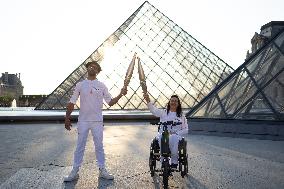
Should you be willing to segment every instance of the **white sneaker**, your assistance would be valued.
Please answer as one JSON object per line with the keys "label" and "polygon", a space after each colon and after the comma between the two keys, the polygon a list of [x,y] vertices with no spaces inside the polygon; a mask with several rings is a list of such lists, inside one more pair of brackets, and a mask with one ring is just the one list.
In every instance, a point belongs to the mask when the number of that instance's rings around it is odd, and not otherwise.
{"label": "white sneaker", "polygon": [[73,168],[69,175],[64,177],[64,182],[70,182],[78,179],[79,178],[79,174],[78,173],[79,169]]}
{"label": "white sneaker", "polygon": [[99,171],[99,177],[102,178],[110,180],[113,180],[114,178],[114,176],[108,173],[106,169],[104,168],[100,168]]}

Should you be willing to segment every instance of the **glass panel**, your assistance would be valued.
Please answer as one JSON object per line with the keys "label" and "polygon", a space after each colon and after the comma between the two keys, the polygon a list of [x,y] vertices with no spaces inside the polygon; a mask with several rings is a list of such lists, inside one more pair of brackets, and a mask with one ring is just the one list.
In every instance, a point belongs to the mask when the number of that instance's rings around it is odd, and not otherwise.
{"label": "glass panel", "polygon": [[278,67],[279,63],[282,64],[278,61],[279,59],[279,55],[275,53],[271,58],[266,60],[266,64],[265,64],[260,68],[262,68],[256,76],[256,80],[260,87],[264,85],[266,82],[270,80],[273,75],[271,74],[272,72],[273,67]]}
{"label": "glass panel", "polygon": [[273,76],[280,72],[282,69],[283,71],[284,65],[284,56],[283,54],[279,54],[279,56],[277,60],[277,61],[273,67],[271,71],[270,76]]}
{"label": "glass panel", "polygon": [[[141,99],[140,101],[136,100],[138,101],[130,101],[132,102],[129,101],[125,104],[123,104],[123,108],[126,109],[136,109],[139,105],[141,103]],[[134,104],[131,103],[134,102]],[[119,103],[120,105],[120,102]]]}
{"label": "glass panel", "polygon": [[266,103],[264,99],[261,94],[259,94],[250,102],[239,112],[235,116],[235,118],[240,119],[245,119],[262,120],[271,120],[275,119],[275,116],[272,111]]}
{"label": "glass panel", "polygon": [[252,60],[250,62],[247,66],[247,68],[252,75],[254,75],[256,67],[257,69],[258,67],[258,66],[261,62],[262,57],[267,53],[267,49],[264,49],[261,53]]}
{"label": "glass panel", "polygon": [[207,117],[212,118],[222,118],[223,116],[221,114],[221,107],[219,103],[219,102],[216,97],[211,100],[210,101],[210,105],[206,113]]}
{"label": "glass panel", "polygon": [[226,86],[224,86],[219,90],[218,95],[222,101],[227,98],[229,97],[227,95],[232,92],[233,89],[231,88],[234,87],[233,85],[238,76],[239,75],[235,76],[224,85]]}
{"label": "glass panel", "polygon": [[283,53],[284,49],[284,32],[282,32],[282,34],[278,37],[277,38],[275,41],[275,42],[277,45],[282,51]]}
{"label": "glass panel", "polygon": [[207,76],[202,72],[199,72],[199,73],[198,77],[201,83],[204,84],[205,84],[207,80]]}
{"label": "glass panel", "polygon": [[41,106],[41,109],[50,109],[50,107],[45,103],[44,102]]}
{"label": "glass panel", "polygon": [[201,106],[197,111],[192,114],[191,113],[191,117],[199,118],[206,117],[208,116],[205,116],[205,113],[207,109],[209,104],[210,104],[210,100],[209,100]]}
{"label": "glass panel", "polygon": [[233,93],[229,102],[227,102],[225,110],[228,111],[229,114],[234,113],[237,109],[238,108],[250,98],[254,95],[257,89],[253,84],[253,82],[247,77],[244,81],[244,83],[237,88],[236,88],[234,93]]}
{"label": "glass panel", "polygon": [[279,75],[263,90],[265,95],[269,101],[270,103],[276,111],[283,114],[284,112],[284,71],[282,71],[280,75]]}
{"label": "glass panel", "polygon": [[219,76],[214,73],[212,71],[210,75],[210,79],[213,83],[217,84],[220,78],[218,77]]}
{"label": "glass panel", "polygon": [[193,107],[194,105],[195,99],[193,98],[188,94],[186,94],[182,100],[183,103],[184,101],[185,105],[182,107]]}

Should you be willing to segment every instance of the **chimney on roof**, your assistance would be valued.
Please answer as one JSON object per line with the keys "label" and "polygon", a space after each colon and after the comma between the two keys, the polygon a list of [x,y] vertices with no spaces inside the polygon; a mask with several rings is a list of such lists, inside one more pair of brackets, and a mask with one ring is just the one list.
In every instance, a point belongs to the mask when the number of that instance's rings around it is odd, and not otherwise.
{"label": "chimney on roof", "polygon": [[7,84],[8,84],[9,80],[8,79],[9,77],[8,72],[5,72],[4,77],[4,83]]}

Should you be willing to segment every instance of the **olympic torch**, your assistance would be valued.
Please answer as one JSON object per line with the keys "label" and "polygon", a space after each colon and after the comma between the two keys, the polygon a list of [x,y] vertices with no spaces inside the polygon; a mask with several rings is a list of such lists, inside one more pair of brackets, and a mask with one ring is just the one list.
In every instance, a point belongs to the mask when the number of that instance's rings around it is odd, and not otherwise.
{"label": "olympic torch", "polygon": [[142,88],[143,93],[146,94],[147,94],[147,89],[146,80],[142,65],[141,64],[139,56],[138,59],[138,72],[139,76],[140,84]]}
{"label": "olympic torch", "polygon": [[130,64],[129,65],[128,69],[127,70],[124,82],[124,87],[127,87],[129,85],[131,77],[132,77],[133,72],[135,64],[136,54],[138,53],[135,53]]}

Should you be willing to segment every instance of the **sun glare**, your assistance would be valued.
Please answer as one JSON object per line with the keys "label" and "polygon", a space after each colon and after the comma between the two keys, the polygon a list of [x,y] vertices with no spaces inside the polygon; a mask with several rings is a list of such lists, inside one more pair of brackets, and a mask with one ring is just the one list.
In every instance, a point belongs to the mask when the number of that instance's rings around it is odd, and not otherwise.
{"label": "sun glare", "polygon": [[122,61],[122,58],[120,54],[116,48],[112,46],[109,46],[104,49],[104,57],[101,63],[102,68],[104,71],[106,75],[107,75],[115,70],[116,65],[117,67],[118,62]]}
{"label": "sun glare", "polygon": [[[102,78],[101,78],[106,85],[107,86],[113,86],[114,84],[115,83],[123,85],[123,81],[124,77],[121,77],[121,73],[123,75],[125,74],[127,70],[121,72],[120,68],[119,70],[120,64],[122,61],[123,63],[123,58],[122,53],[119,52],[118,49],[112,46],[106,46],[104,49],[104,54],[103,59],[101,63],[101,66],[105,76],[108,76],[112,79]],[[100,77],[100,76],[101,75],[97,76]]]}

